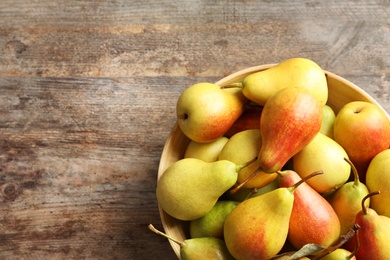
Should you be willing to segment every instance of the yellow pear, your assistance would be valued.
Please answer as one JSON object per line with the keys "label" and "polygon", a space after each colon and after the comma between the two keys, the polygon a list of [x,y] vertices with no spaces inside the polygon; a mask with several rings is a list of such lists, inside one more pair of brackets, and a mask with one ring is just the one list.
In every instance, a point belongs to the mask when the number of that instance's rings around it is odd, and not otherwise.
{"label": "yellow pear", "polygon": [[239,165],[226,160],[221,160],[209,163],[195,158],[185,158],[175,162],[165,170],[163,174],[158,180],[156,190],[156,196],[160,207],[168,214],[180,220],[193,220],[201,217],[207,214],[214,206],[220,197],[237,182],[238,171],[247,164]]}
{"label": "yellow pear", "polygon": [[239,259],[255,260],[262,259],[269,259],[275,256],[281,250],[287,239],[290,218],[293,206],[294,198],[294,192],[295,188],[279,188],[259,196],[245,200],[236,206],[226,218],[224,226],[224,237],[226,245],[229,251],[234,258]]}
{"label": "yellow pear", "polygon": [[224,136],[221,137],[213,141],[206,143],[201,143],[191,140],[187,147],[185,151],[184,158],[195,158],[200,159],[206,162],[212,162],[217,161],[220,153],[222,149],[228,140],[228,138]]}
{"label": "yellow pear", "polygon": [[[260,130],[258,129],[249,129],[237,133],[233,135],[225,145],[222,150],[219,156],[219,160],[228,160],[237,164],[241,164],[253,159],[256,158],[260,150],[262,142]],[[278,176],[277,173],[266,173],[261,171],[248,181],[246,180],[260,167],[258,159],[251,164],[246,167],[241,169],[238,173],[238,180],[237,180],[239,184],[247,181],[242,187],[246,188],[260,188],[268,184],[274,180]]]}
{"label": "yellow pear", "polygon": [[343,248],[339,248],[321,258],[323,260],[356,260],[356,258],[354,255],[354,253],[347,250]]}
{"label": "yellow pear", "polygon": [[288,87],[296,87],[308,89],[320,102],[323,106],[326,104],[328,97],[328,89],[326,75],[319,65],[310,59],[302,58],[291,58],[281,62],[275,66],[265,70],[253,73],[245,77],[242,83],[243,87],[242,92],[248,99],[256,103],[264,106],[268,99],[281,89]]}
{"label": "yellow pear", "polygon": [[367,170],[366,177],[366,185],[370,191],[380,190],[381,194],[380,196],[375,196],[371,197],[370,206],[373,209],[380,215],[390,217],[390,154],[390,148],[381,152],[374,157],[371,161]]}
{"label": "yellow pear", "polygon": [[348,156],[344,149],[335,141],[322,133],[318,133],[311,142],[307,145],[298,153],[293,158],[293,165],[294,169],[302,178],[316,171],[322,170],[324,174],[316,176],[306,181],[313,189],[322,194],[326,194],[331,193],[344,184],[349,179],[351,172],[351,167],[349,163],[344,160],[344,158],[348,158]]}

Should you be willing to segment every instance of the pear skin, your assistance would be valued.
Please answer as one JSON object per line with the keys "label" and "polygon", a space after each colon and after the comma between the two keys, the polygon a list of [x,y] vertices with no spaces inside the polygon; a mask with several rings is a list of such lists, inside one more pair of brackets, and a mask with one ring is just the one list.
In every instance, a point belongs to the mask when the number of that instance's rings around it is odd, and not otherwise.
{"label": "pear skin", "polygon": [[177,121],[180,128],[185,135],[190,139],[200,143],[212,141],[224,135],[231,127],[237,119],[241,116],[244,111],[244,106],[248,101],[244,96],[240,88],[228,89],[222,89],[218,85],[210,83],[197,83],[184,90],[177,101],[176,107]]}
{"label": "pear skin", "polygon": [[[219,160],[228,160],[237,164],[241,164],[246,162],[252,159],[257,157],[261,147],[261,134],[259,129],[249,129],[237,133],[231,137],[222,150],[219,155]],[[252,178],[243,185],[244,188],[260,188],[270,183],[277,177],[277,173],[272,173],[258,172],[256,176]],[[256,161],[244,168],[239,171],[238,176],[238,182],[239,184],[243,182],[255,171],[260,167],[258,159]]]}
{"label": "pear skin", "polygon": [[321,260],[356,260],[356,256],[353,255],[353,252],[351,252],[343,248],[339,248],[337,249],[329,254],[328,254],[321,258]]}
{"label": "pear skin", "polygon": [[184,158],[195,158],[200,159],[206,162],[213,162],[217,161],[220,153],[226,143],[229,139],[223,136],[213,141],[206,143],[199,143],[194,141],[190,141],[185,151]]}
{"label": "pear skin", "polygon": [[302,58],[291,58],[281,62],[275,66],[265,70],[253,73],[244,78],[243,83],[243,94],[250,100],[263,106],[275,93],[286,87],[296,87],[303,88],[311,92],[322,105],[326,104],[328,97],[328,89],[326,75],[319,65],[310,59]]}
{"label": "pear skin", "polygon": [[275,256],[282,248],[286,240],[288,232],[289,221],[293,205],[294,198],[293,191],[287,188],[279,188],[257,197],[247,199],[239,204],[228,216],[225,221],[224,230],[224,235],[226,246],[233,257],[237,259],[244,259],[248,260],[255,259],[269,259]]}
{"label": "pear skin", "polygon": [[389,173],[390,165],[390,148],[377,154],[371,161],[367,170],[366,177],[366,183],[367,187],[370,191],[379,190],[381,191],[381,195],[372,197],[370,201],[370,207],[375,210],[378,214],[383,215],[390,217],[390,171]]}
{"label": "pear skin", "polygon": [[[358,248],[355,255],[357,259],[364,259],[377,260],[388,259],[390,255],[390,246],[389,242],[390,234],[390,218],[386,216],[380,215],[373,209],[368,207],[364,206],[364,200],[370,197],[372,202],[374,194],[376,198],[383,195],[378,195],[380,191],[374,191],[367,195],[362,201],[362,209],[356,216],[355,221],[360,227],[357,233],[359,244]],[[356,247],[356,239],[350,239],[346,244],[346,249],[353,251]]]}
{"label": "pear skin", "polygon": [[169,167],[165,171],[157,182],[156,195],[158,203],[165,212],[174,217],[180,220],[193,220],[201,217],[211,210],[221,195],[234,185],[237,181],[239,167],[231,161],[224,160],[208,163],[195,158],[184,158],[174,163]]}
{"label": "pear skin", "polygon": [[[289,224],[289,228],[288,239],[291,244],[298,249],[309,243],[314,243],[326,248],[338,240],[340,233],[340,223],[337,215],[327,200],[326,200],[306,183],[302,183],[294,192],[294,201]],[[294,171],[288,170],[280,172],[279,183],[280,187],[290,187],[300,180],[302,178]]]}
{"label": "pear skin", "polygon": [[308,180],[307,183],[318,192],[322,194],[328,194],[333,192],[347,182],[351,174],[351,167],[349,163],[344,160],[344,158],[349,158],[344,148],[335,141],[322,133],[318,133],[310,143],[305,146],[302,150],[293,157],[293,166],[295,171],[303,178],[315,171],[322,170],[324,174],[316,176]]}
{"label": "pear skin", "polygon": [[381,108],[367,101],[351,101],[343,106],[338,112],[334,124],[334,140],[342,146],[347,153],[349,158],[358,170],[360,176],[360,180],[364,183],[366,183],[366,173],[371,160],[379,153],[390,148],[390,120],[381,109]]}
{"label": "pear skin", "polygon": [[281,90],[274,95],[268,100],[263,109],[260,121],[260,128],[262,139],[262,145],[258,157],[261,169],[265,172],[270,173],[278,171],[296,154],[306,146],[317,134],[320,130],[322,122],[322,106],[314,96],[304,89],[300,88],[289,87]]}
{"label": "pear skin", "polygon": [[328,105],[324,105],[323,108],[323,116],[322,125],[320,131],[322,133],[330,138],[334,139],[333,138],[333,129],[336,116],[334,110]]}
{"label": "pear skin", "polygon": [[190,238],[203,237],[214,237],[223,239],[223,229],[225,220],[227,216],[240,202],[235,201],[219,200],[215,205],[206,215],[198,219],[192,220],[190,223]]}
{"label": "pear skin", "polygon": [[249,105],[245,110],[241,116],[236,120],[232,126],[225,134],[225,136],[229,138],[233,136],[235,134],[242,131],[250,129],[259,129],[260,125],[260,120],[262,108],[263,107],[259,106]]}
{"label": "pear skin", "polygon": [[[346,183],[343,185],[332,194],[329,201],[339,218],[340,222],[341,230],[341,234],[345,234],[354,226],[356,214],[361,210],[361,202],[364,197],[370,193],[366,185],[360,182],[358,172],[349,159],[345,159],[351,164],[353,170],[354,180]],[[370,206],[370,198],[365,201],[365,206],[368,207]]]}

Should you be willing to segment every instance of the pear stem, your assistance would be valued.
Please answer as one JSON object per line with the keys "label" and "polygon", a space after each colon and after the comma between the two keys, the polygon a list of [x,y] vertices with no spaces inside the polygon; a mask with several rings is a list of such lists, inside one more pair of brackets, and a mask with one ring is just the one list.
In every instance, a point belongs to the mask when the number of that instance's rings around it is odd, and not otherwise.
{"label": "pear stem", "polygon": [[250,180],[255,177],[258,173],[262,171],[262,168],[260,167],[249,176],[245,180],[230,191],[230,195],[231,193],[232,195],[238,191],[240,189]]}
{"label": "pear stem", "polygon": [[357,186],[358,186],[360,182],[359,177],[359,176],[358,172],[356,168],[352,162],[349,158],[344,158],[344,160],[350,164],[354,177],[354,185]]}
{"label": "pear stem", "polygon": [[[345,234],[340,236],[340,239],[338,243],[325,249],[320,253],[313,258],[312,259],[312,260],[316,260],[320,259],[336,250],[337,249],[341,247],[347,242],[355,235],[357,238],[357,234],[356,234],[360,228],[361,227],[357,224],[356,224]],[[356,247],[354,251],[349,257],[349,259],[353,257],[354,256],[356,252]]]}
{"label": "pear stem", "polygon": [[176,243],[181,247],[185,246],[185,243],[177,240],[171,237],[155,228],[152,224],[149,224],[148,226],[148,230],[149,229],[155,233],[164,237]]}
{"label": "pear stem", "polygon": [[348,256],[348,259],[352,259],[356,254],[360,246],[359,235],[359,230],[360,226],[357,224],[355,224],[354,227],[357,226],[358,226],[358,229],[356,229],[355,234],[356,232],[355,237],[356,245],[354,250],[351,254],[351,255]]}
{"label": "pear stem", "polygon": [[243,83],[241,82],[235,82],[237,83],[232,83],[228,85],[224,86],[221,86],[221,89],[232,88],[243,88]]}
{"label": "pear stem", "polygon": [[309,179],[313,177],[324,173],[322,170],[318,170],[320,171],[316,171],[306,176],[292,186],[293,191],[294,190],[300,185],[305,182]]}
{"label": "pear stem", "polygon": [[379,191],[375,191],[368,194],[362,199],[362,206],[363,214],[366,215],[367,213],[367,208],[369,208],[365,206],[365,203],[366,199],[370,198],[372,196],[380,194],[380,191],[378,190]]}

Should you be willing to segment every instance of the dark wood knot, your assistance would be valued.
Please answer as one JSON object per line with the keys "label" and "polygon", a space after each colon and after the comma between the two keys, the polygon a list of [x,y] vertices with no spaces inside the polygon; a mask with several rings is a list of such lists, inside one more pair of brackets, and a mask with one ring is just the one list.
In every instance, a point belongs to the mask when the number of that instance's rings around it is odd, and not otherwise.
{"label": "dark wood knot", "polygon": [[2,193],[4,198],[8,200],[14,200],[20,194],[20,190],[18,186],[16,184],[10,183],[8,184],[4,184],[2,188]]}

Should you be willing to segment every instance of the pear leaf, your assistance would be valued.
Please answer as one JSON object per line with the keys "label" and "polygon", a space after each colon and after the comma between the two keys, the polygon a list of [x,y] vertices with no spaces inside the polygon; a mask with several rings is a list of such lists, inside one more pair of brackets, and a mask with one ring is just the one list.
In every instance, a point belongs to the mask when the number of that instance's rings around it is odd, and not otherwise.
{"label": "pear leaf", "polygon": [[276,256],[271,259],[273,260],[296,260],[306,256],[309,256],[320,251],[324,250],[325,248],[319,245],[312,243],[304,245],[301,249],[300,249],[297,251],[293,251],[284,253]]}
{"label": "pear leaf", "polygon": [[302,257],[308,256],[318,252],[325,249],[325,248],[319,245],[312,243],[310,243],[305,245],[291,256],[289,259],[290,260],[296,260],[301,258]]}

